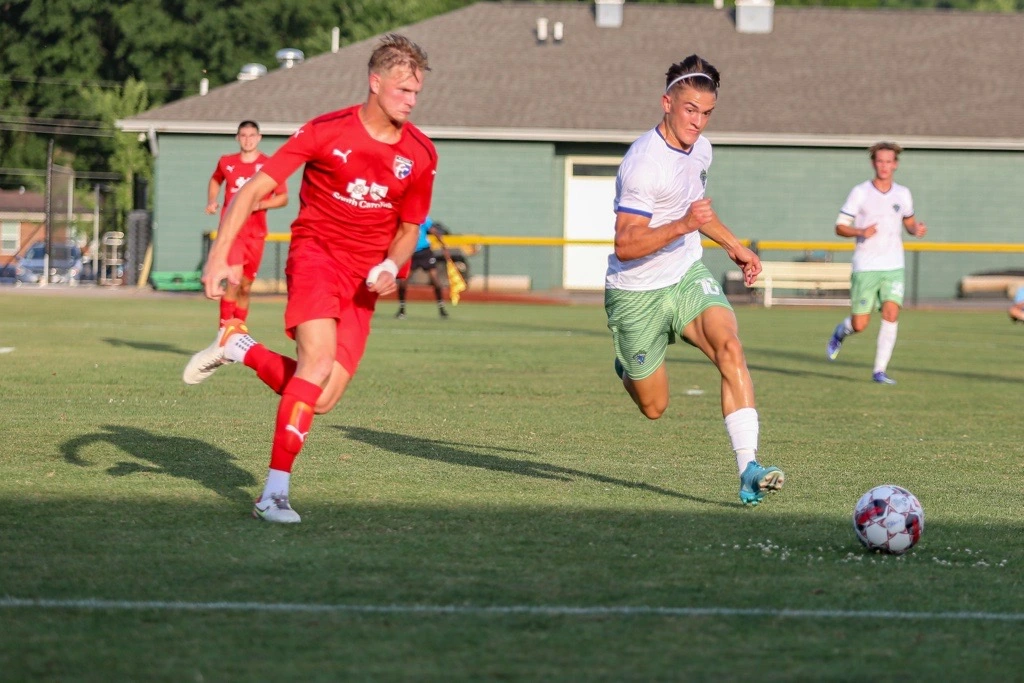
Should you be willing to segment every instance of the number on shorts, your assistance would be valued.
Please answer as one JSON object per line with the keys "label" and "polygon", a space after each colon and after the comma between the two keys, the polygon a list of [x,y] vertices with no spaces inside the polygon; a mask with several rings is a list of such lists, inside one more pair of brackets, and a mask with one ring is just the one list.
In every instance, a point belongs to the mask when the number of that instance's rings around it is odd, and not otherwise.
{"label": "number on shorts", "polygon": [[722,293],[719,284],[712,278],[704,278],[699,281],[703,291],[706,296],[717,296]]}
{"label": "number on shorts", "polygon": [[899,281],[895,281],[891,283],[890,292],[891,290],[892,295],[901,297],[904,296],[904,283]]}

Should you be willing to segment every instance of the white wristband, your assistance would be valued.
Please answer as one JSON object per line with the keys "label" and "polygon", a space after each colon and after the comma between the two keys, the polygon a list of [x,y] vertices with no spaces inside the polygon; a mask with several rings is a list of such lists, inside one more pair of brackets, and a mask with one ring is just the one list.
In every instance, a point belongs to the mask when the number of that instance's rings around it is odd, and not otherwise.
{"label": "white wristband", "polygon": [[371,269],[368,274],[366,280],[367,286],[372,286],[382,272],[388,272],[394,277],[396,277],[398,272],[398,267],[392,259],[388,258],[379,264]]}

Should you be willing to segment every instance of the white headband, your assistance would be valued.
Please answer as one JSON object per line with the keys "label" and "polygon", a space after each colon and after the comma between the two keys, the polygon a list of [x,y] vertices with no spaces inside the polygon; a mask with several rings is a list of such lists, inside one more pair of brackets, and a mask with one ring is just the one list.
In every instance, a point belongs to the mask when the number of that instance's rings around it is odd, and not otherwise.
{"label": "white headband", "polygon": [[700,76],[712,81],[715,80],[710,76],[702,72],[692,72],[677,77],[669,83],[665,90],[667,94],[673,86],[682,81],[690,78]]}

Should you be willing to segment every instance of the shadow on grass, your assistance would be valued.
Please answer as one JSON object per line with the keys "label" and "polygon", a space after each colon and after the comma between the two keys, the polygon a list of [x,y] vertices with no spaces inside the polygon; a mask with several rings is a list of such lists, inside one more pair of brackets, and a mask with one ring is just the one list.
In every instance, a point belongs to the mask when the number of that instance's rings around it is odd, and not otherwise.
{"label": "shadow on grass", "polygon": [[493,450],[534,455],[527,451],[480,445],[443,441],[380,431],[359,427],[333,426],[350,439],[401,455],[500,472],[506,472],[523,476],[550,480],[571,481],[578,479],[587,479],[602,483],[725,508],[742,508],[740,503],[730,503],[698,497],[643,482],[632,481],[536,461],[482,453],[478,450]]}
{"label": "shadow on grass", "polygon": [[[1001,384],[1019,384],[1020,380],[1016,377],[972,372],[964,372],[951,369],[917,366],[900,364],[893,374],[916,374],[930,376],[956,378],[974,381],[989,382]],[[821,345],[821,354],[797,351],[789,351],[770,348],[744,347],[748,355],[759,355],[792,361],[813,363],[826,366],[830,365],[824,354],[824,345]],[[806,371],[770,366],[748,364],[748,368],[783,374],[817,376],[849,381],[862,381],[858,378],[845,377],[837,374],[813,371]],[[862,369],[869,380],[871,367],[870,361],[856,364],[844,363],[841,359],[832,367],[845,370],[853,368]],[[918,358],[911,350],[905,349],[905,359],[912,360]],[[869,344],[869,348],[874,349],[874,339],[863,340]],[[900,356],[898,346],[896,356]]]}
{"label": "shadow on grass", "polygon": [[258,482],[251,473],[238,467],[231,462],[235,458],[231,454],[197,439],[173,436],[163,436],[138,428],[105,424],[103,431],[74,438],[62,444],[61,451],[65,461],[84,468],[93,464],[79,456],[81,450],[94,444],[109,444],[148,464],[132,461],[121,461],[105,470],[112,476],[119,477],[139,473],[162,474],[178,478],[193,480],[221,496],[234,502],[251,504],[251,494],[242,487],[254,486]]}
{"label": "shadow on grass", "polygon": [[161,342],[145,342],[116,338],[108,338],[103,339],[102,341],[114,347],[126,347],[138,350],[165,353],[191,357],[195,352],[195,350],[185,350],[173,345]]}
{"label": "shadow on grass", "polygon": [[[749,356],[758,354],[771,355],[783,355],[792,360],[800,360],[810,362],[816,362],[816,358],[806,354],[790,353],[776,354],[770,350],[745,347],[745,351],[748,357],[748,370],[797,377],[813,377],[847,382],[860,381],[853,378],[831,372],[825,372],[769,365],[763,365],[749,362]],[[687,355],[683,357],[666,356],[666,363],[686,365],[694,364],[699,365],[709,364],[712,362],[699,351],[691,349],[686,349]]]}

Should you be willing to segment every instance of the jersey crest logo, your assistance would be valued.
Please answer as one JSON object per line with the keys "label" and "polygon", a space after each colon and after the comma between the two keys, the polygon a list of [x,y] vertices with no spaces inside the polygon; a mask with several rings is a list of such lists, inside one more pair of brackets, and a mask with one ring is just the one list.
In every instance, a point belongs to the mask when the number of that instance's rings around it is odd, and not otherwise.
{"label": "jersey crest logo", "polygon": [[893,204],[892,207],[894,211],[894,212],[898,213],[900,210],[900,204]]}
{"label": "jersey crest logo", "polygon": [[413,161],[403,157],[395,155],[393,166],[393,170],[396,177],[401,180],[407,178],[411,173],[413,166]]}
{"label": "jersey crest logo", "polygon": [[639,365],[643,365],[645,363],[646,359],[647,352],[645,350],[641,350],[633,357]]}
{"label": "jersey crest logo", "polygon": [[700,178],[702,185],[702,186],[706,188],[707,175],[707,171],[706,169],[702,169],[700,174]]}
{"label": "jersey crest logo", "polygon": [[263,165],[261,162],[260,164],[256,164],[255,168],[255,172],[258,173],[259,173]]}

